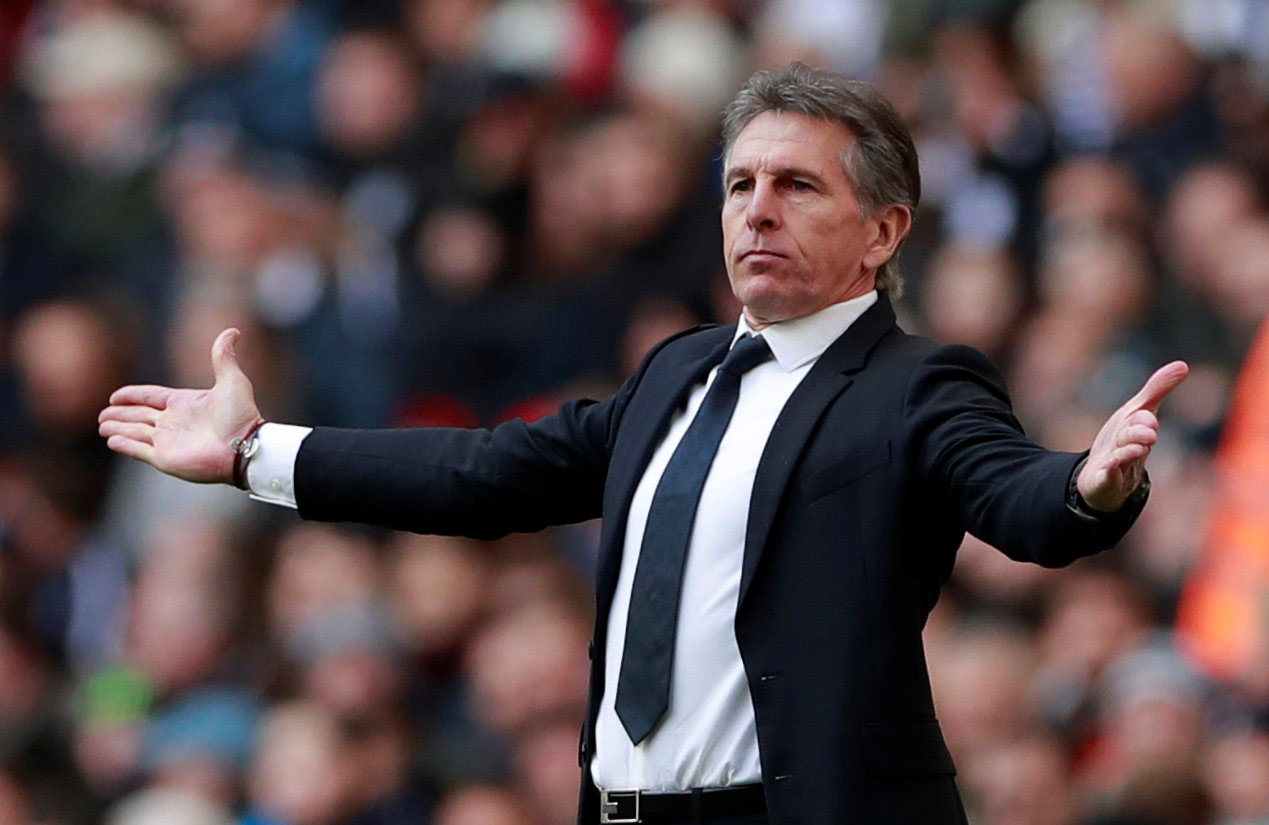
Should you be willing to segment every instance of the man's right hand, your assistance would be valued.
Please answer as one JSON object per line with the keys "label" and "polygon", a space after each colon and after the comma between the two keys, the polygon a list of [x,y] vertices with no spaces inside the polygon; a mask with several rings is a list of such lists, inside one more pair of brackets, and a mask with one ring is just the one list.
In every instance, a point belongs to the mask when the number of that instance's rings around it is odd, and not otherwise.
{"label": "man's right hand", "polygon": [[176,389],[152,385],[130,385],[117,390],[110,396],[110,405],[99,414],[99,431],[112,450],[146,462],[167,473],[186,480],[205,483],[232,483],[234,458],[233,440],[245,436],[261,418],[250,381],[239,366],[235,346],[242,333],[234,327],[221,332],[213,344],[211,353],[215,382],[210,390]]}

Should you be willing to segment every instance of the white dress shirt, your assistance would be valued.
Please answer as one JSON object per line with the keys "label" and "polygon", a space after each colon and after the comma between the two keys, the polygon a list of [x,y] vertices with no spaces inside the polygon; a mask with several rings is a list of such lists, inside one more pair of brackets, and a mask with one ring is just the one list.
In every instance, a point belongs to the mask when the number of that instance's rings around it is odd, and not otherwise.
{"label": "white dress shirt", "polygon": [[[875,291],[798,320],[770,325],[760,331],[775,357],[742,377],[736,408],[703,486],[684,568],[668,711],[656,730],[638,746],[633,746],[614,708],[633,580],[651,501],[665,467],[698,410],[717,371],[716,367],[690,394],[685,409],[672,420],[664,438],[654,452],[632,498],[626,529],[621,567],[608,622],[605,657],[605,689],[596,725],[596,751],[591,774],[598,788],[673,791],[761,782],[761,771],[752,701],[734,632],[749,502],[758,463],[774,423],[794,390],[828,346],[878,299]],[[752,332],[742,316],[735,337]]]}
{"label": "white dress shirt", "polygon": [[[770,325],[760,331],[775,358],[756,367],[743,377],[735,410],[704,484],[684,568],[669,709],[656,730],[638,746],[632,744],[614,709],[632,583],[652,497],[668,461],[696,413],[716,373],[716,368],[691,392],[685,408],[672,421],[635,490],[628,517],[621,567],[609,617],[605,657],[605,691],[599,709],[592,777],[599,788],[671,791],[761,782],[761,772],[753,707],[734,631],[749,502],[758,463],[774,423],[794,390],[828,346],[877,300],[876,291],[797,320]],[[293,469],[298,449],[309,428],[266,423],[260,430],[260,448],[247,467],[247,480],[253,498],[295,507]],[[735,338],[752,331],[741,317]]]}

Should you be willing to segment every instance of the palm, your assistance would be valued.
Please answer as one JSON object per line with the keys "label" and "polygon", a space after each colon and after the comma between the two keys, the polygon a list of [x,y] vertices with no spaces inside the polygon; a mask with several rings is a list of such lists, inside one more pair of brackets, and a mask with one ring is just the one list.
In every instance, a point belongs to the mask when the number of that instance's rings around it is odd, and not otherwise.
{"label": "palm", "polygon": [[121,388],[111,395],[111,405],[101,413],[99,430],[111,449],[144,461],[167,473],[190,481],[210,483],[231,481],[234,456],[232,440],[244,435],[260,417],[250,382],[238,366],[234,348],[239,334],[236,330],[225,330],[217,339],[211,351],[217,380],[209,390],[178,389],[149,385],[137,385]]}
{"label": "palm", "polygon": [[168,399],[166,407],[155,420],[153,439],[156,468],[195,481],[219,481],[232,476],[233,452],[228,445],[251,426],[259,416],[255,409],[238,411],[214,388],[210,390],[174,390]]}
{"label": "palm", "polygon": [[1080,494],[1093,509],[1109,512],[1119,509],[1140,484],[1144,476],[1144,464],[1151,448],[1158,440],[1158,420],[1156,415],[1160,402],[1185,379],[1189,368],[1184,362],[1174,361],[1160,368],[1150,377],[1140,391],[1110,416],[1097,435],[1077,482]]}

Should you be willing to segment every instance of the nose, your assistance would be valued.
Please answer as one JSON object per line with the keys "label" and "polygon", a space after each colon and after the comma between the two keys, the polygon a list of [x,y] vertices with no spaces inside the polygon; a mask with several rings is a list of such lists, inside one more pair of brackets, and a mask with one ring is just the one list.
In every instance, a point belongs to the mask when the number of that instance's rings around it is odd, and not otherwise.
{"label": "nose", "polygon": [[771,181],[760,179],[755,182],[753,191],[746,210],[746,220],[749,227],[755,230],[768,230],[778,228],[781,221],[780,206],[775,188]]}

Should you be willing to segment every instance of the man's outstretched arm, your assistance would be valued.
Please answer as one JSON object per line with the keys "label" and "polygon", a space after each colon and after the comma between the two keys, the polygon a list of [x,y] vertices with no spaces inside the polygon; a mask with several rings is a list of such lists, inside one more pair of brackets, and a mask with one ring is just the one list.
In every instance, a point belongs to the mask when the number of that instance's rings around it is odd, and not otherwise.
{"label": "man's outstretched arm", "polygon": [[[579,400],[567,402],[559,413],[529,424],[516,419],[489,430],[422,428],[390,430],[345,430],[264,425],[261,451],[244,475],[255,497],[278,504],[297,505],[305,519],[353,521],[418,532],[457,534],[484,539],[598,517],[610,450],[617,422],[639,374],[603,402]],[[176,389],[149,385],[124,387],[112,394],[110,406],[101,412],[99,429],[110,448],[185,480],[209,483],[234,481],[235,443],[262,421],[249,380],[239,367],[234,348],[240,333],[228,328],[212,344],[215,385],[209,390]],[[291,496],[288,483],[273,484],[275,475],[295,484]],[[279,457],[289,466],[268,470],[263,464],[277,465]]]}
{"label": "man's outstretched arm", "polygon": [[1144,501],[1133,497],[1144,481],[1144,462],[1159,435],[1155,412],[1163,398],[1182,382],[1189,370],[1183,362],[1173,362],[1158,369],[1140,390],[1107,419],[1087,454],[1052,452],[1026,437],[1011,410],[1003,379],[984,355],[966,347],[948,346],[934,352],[915,374],[906,402],[919,448],[918,463],[935,490],[946,491],[968,530],[1013,558],[1055,567],[1113,545],[1128,529]]}

